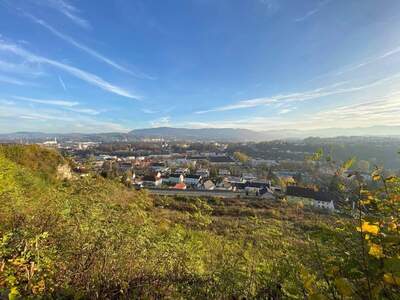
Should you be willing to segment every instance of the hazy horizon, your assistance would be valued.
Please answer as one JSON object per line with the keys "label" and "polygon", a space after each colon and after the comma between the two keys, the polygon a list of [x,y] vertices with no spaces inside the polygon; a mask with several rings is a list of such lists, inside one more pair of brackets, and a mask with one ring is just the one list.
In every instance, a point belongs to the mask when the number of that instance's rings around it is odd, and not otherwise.
{"label": "hazy horizon", "polygon": [[127,132],[132,129],[151,128],[162,126],[184,128],[238,128],[258,131],[271,130],[302,130],[353,129],[380,126],[399,126],[400,99],[397,87],[400,81],[399,1],[353,1],[311,0],[302,1],[252,0],[239,2],[202,0],[161,2],[155,1],[114,1],[97,3],[68,0],[0,0],[0,133],[24,132],[71,133]]}

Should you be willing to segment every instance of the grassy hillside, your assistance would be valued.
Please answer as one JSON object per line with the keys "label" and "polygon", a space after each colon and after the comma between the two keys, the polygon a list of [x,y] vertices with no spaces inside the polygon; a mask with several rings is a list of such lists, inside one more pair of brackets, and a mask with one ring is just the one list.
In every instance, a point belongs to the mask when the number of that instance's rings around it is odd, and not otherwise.
{"label": "grassy hillside", "polygon": [[[396,215],[382,210],[379,216],[381,222],[376,225],[371,205],[368,222],[341,215],[321,214],[299,205],[253,201],[211,199],[193,199],[160,197],[152,198],[144,192],[131,191],[114,182],[94,176],[67,182],[49,181],[43,177],[40,162],[28,164],[22,152],[3,148],[0,159],[0,298],[109,299],[244,299],[304,299],[395,299],[399,293],[399,238]],[[391,179],[388,188],[396,201],[400,200],[396,179]],[[384,198],[375,203],[376,194],[371,194],[370,204],[384,203]],[[392,201],[393,208],[399,209]]]}
{"label": "grassy hillside", "polygon": [[36,176],[40,176],[44,178],[49,180],[54,179],[57,175],[57,167],[66,163],[66,161],[56,150],[42,147],[38,145],[28,145],[24,146],[20,145],[0,145],[0,155],[9,160],[15,163],[20,166],[24,167],[34,172]]}

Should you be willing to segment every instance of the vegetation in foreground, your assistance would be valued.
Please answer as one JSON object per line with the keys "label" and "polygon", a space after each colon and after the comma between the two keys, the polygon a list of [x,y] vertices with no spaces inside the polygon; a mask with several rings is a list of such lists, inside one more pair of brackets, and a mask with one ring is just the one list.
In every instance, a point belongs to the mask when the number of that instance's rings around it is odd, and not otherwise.
{"label": "vegetation in foreground", "polygon": [[354,195],[358,206],[357,214],[327,215],[297,204],[250,201],[210,199],[152,198],[144,192],[131,191],[116,182],[94,176],[70,181],[57,181],[57,165],[65,163],[58,153],[33,146],[27,147],[9,146],[0,148],[0,298],[19,299],[87,299],[135,299],[139,298],[202,299],[400,299],[400,245],[399,224],[400,182],[397,177],[383,178],[378,169],[373,175],[379,187],[372,191],[367,190],[361,183]]}

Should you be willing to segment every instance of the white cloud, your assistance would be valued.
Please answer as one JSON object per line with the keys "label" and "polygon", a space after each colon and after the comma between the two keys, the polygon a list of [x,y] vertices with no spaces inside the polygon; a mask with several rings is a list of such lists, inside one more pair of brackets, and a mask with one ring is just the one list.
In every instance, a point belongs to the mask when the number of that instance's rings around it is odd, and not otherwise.
{"label": "white cloud", "polygon": [[0,82],[6,83],[8,84],[21,85],[19,86],[31,85],[31,84],[25,81],[20,80],[9,76],[6,76],[0,75]]}
{"label": "white cloud", "polygon": [[349,65],[341,68],[342,69],[332,71],[318,76],[313,79],[314,80],[332,76],[340,76],[350,72],[355,71],[364,67],[375,63],[386,58],[400,53],[400,46],[395,47],[395,48],[388,50],[387,51],[383,53],[367,59],[362,62],[354,64]]}
{"label": "white cloud", "polygon": [[52,105],[66,107],[71,107],[79,105],[79,102],[74,101],[70,101],[55,99],[38,99],[26,97],[16,96],[15,96],[12,98],[33,103],[37,103],[42,104]]}
{"label": "white cloud", "polygon": [[141,111],[144,113],[149,114],[153,114],[158,113],[158,111],[150,109],[142,109]]}
{"label": "white cloud", "polygon": [[281,94],[269,97],[265,97],[243,100],[232,104],[201,111],[197,111],[196,114],[203,114],[211,112],[219,112],[232,110],[262,106],[268,105],[281,102],[287,103],[290,102],[298,102],[317,99],[324,97],[355,92],[371,88],[396,79],[400,77],[400,73],[396,73],[396,74],[373,81],[363,85],[341,88],[337,88],[347,83],[348,82],[341,82],[325,87],[318,88],[310,91]]}
{"label": "white cloud", "polygon": [[0,60],[0,71],[7,73],[9,73],[21,75],[28,75],[37,76],[42,74],[43,73],[32,66],[27,64],[21,64],[13,63],[8,61]]}
{"label": "white cloud", "polygon": [[[5,101],[1,100],[2,105],[0,105],[0,132],[11,132],[17,130],[39,131],[65,133],[72,132],[90,133],[95,132],[107,132],[111,131],[126,132],[130,130],[122,125],[111,121],[95,119],[85,114],[75,111],[75,107],[69,108],[65,110],[32,107],[28,106],[23,106],[17,105],[11,101]],[[18,123],[17,129],[14,122],[19,119],[24,120]]]}
{"label": "white cloud", "polygon": [[293,20],[296,22],[301,22],[311,17],[320,11],[321,11],[322,8],[332,0],[324,0],[326,1],[321,1],[317,6],[316,8],[312,9],[307,12],[302,16]]}
{"label": "white cloud", "polygon": [[50,7],[56,10],[68,18],[72,21],[77,25],[81,27],[86,29],[90,29],[91,27],[88,21],[84,19],[78,15],[80,11],[75,7],[66,1],[64,0],[39,0],[34,2],[36,3],[36,4]]}
{"label": "white cloud", "polygon": [[59,81],[64,91],[67,91],[67,88],[61,76],[58,76]]}
{"label": "white cloud", "polygon": [[77,108],[73,107],[75,108],[68,108],[68,110],[79,113],[91,115],[97,115],[101,113],[101,111],[89,108]]}
{"label": "white cloud", "polygon": [[150,122],[151,127],[163,127],[170,126],[171,122],[171,120],[169,116],[165,116],[158,119],[154,120]]}
{"label": "white cloud", "polygon": [[48,30],[53,34],[58,37],[90,55],[91,56],[103,62],[116,69],[127,73],[139,78],[148,79],[154,79],[154,77],[148,75],[140,72],[136,72],[132,71],[108,58],[83,44],[78,42],[69,36],[66,35],[57,30],[44,21],[30,14],[24,14],[36,23],[40,25]]}
{"label": "white cloud", "polygon": [[101,111],[89,108],[77,107],[80,103],[76,101],[72,101],[55,99],[39,99],[26,97],[14,96],[13,99],[35,103],[62,107],[68,110],[68,111],[91,115],[97,115],[101,113]]}
{"label": "white cloud", "polygon": [[24,49],[13,44],[4,43],[4,42],[0,40],[0,50],[8,52],[18,56],[28,61],[46,64],[64,71],[75,77],[80,79],[109,92],[125,97],[133,99],[140,99],[140,96],[134,94],[120,87],[114,85],[108,82],[96,75],[82,70],[78,68],[47,58],[35,55]]}
{"label": "white cloud", "polygon": [[373,99],[365,99],[362,101],[354,104],[342,105],[331,108],[327,108],[315,113],[305,113],[298,117],[279,116],[265,117],[251,117],[240,119],[218,121],[196,122],[191,121],[178,125],[199,128],[209,127],[222,128],[245,128],[255,130],[280,130],[284,129],[301,130],[323,129],[330,128],[344,128],[367,127],[380,125],[393,126],[400,125],[400,118],[397,117],[400,113],[400,92],[395,92]]}
{"label": "white cloud", "polygon": [[279,115],[286,114],[294,110],[294,108],[285,108],[281,109],[278,113]]}
{"label": "white cloud", "polygon": [[309,11],[303,16],[295,19],[295,22],[300,22],[305,20],[318,12],[321,9],[314,9]]}

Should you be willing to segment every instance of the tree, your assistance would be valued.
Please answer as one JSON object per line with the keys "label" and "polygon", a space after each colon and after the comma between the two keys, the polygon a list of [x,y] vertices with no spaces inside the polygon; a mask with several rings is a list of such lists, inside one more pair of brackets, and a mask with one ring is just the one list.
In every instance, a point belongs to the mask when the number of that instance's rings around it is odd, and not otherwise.
{"label": "tree", "polygon": [[233,153],[233,155],[235,159],[240,161],[242,163],[247,163],[250,159],[250,157],[244,153],[237,151]]}

